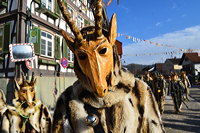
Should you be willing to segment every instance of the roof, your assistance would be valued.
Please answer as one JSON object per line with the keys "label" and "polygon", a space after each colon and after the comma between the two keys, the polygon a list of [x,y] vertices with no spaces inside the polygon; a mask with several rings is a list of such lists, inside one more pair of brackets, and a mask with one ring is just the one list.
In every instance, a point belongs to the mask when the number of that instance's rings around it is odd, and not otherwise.
{"label": "roof", "polygon": [[182,58],[173,58],[165,60],[168,61],[166,60],[170,61],[172,64],[176,65],[180,63],[181,59]]}
{"label": "roof", "polygon": [[190,60],[191,62],[195,64],[200,63],[200,54],[198,53],[184,53],[182,56],[180,64],[182,64],[184,59]]}

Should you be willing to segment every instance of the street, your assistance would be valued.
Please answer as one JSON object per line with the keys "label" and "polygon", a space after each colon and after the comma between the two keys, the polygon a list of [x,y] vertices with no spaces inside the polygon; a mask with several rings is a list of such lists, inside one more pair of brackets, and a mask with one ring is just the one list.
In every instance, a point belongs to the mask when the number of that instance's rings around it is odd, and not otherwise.
{"label": "street", "polygon": [[164,113],[162,117],[165,128],[167,133],[200,133],[200,88],[198,87],[192,87],[194,88],[190,88],[190,101],[185,101],[185,102],[189,108],[188,108],[183,104],[182,108],[182,112],[181,112],[178,114],[175,113],[174,108],[173,102],[171,98],[171,96],[166,96],[165,101],[165,109]]}

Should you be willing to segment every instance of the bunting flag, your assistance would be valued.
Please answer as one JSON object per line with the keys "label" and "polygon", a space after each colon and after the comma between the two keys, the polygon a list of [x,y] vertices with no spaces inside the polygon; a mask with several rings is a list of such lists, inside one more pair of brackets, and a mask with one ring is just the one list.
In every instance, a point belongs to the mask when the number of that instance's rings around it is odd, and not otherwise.
{"label": "bunting flag", "polygon": [[106,5],[107,7],[111,4],[112,0],[109,0],[107,4]]}
{"label": "bunting flag", "polygon": [[133,54],[126,54],[123,56],[148,56],[159,55],[163,54],[161,55],[167,55],[180,54],[187,52],[191,52],[189,53],[196,51],[200,51],[199,49],[189,49],[189,50],[175,51],[162,52],[158,53],[147,53]]}
{"label": "bunting flag", "polygon": [[[138,38],[124,34],[117,33],[117,37],[120,37],[125,36],[126,39],[131,39],[133,42],[138,43],[144,41],[144,42],[158,46],[167,47],[177,49],[181,51],[185,51],[186,50],[187,52],[187,49],[180,48],[170,45],[165,44],[161,44],[157,42],[153,42],[151,41]],[[198,51],[198,49],[194,49],[196,50],[192,49],[192,51]]]}

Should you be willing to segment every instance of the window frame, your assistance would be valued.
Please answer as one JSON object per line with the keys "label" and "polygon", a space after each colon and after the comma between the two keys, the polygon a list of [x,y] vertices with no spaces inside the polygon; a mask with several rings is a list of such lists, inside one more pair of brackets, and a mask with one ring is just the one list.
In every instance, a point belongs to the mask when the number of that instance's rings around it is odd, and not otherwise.
{"label": "window frame", "polygon": [[[74,13],[75,13],[72,7],[71,6],[67,6],[67,9],[70,14],[71,15],[73,20],[75,21],[74,17]],[[66,25],[66,29],[69,29],[69,31],[67,32],[72,33],[72,31],[71,30],[67,23],[65,23]]]}
{"label": "window frame", "polygon": [[[40,55],[45,57],[54,58],[54,42],[55,44],[54,40],[55,36],[52,34],[46,31],[42,30],[41,31],[41,38],[40,51]],[[42,44],[42,39],[45,40],[45,54],[42,54],[42,53],[43,47],[42,49],[43,42]],[[49,50],[48,49],[48,42],[51,42],[51,56],[48,55]],[[42,35],[43,31],[46,35],[46,37],[45,37]],[[51,35],[51,39],[47,37],[47,35]]]}
{"label": "window frame", "polygon": [[81,30],[84,26],[84,20],[82,16],[80,15],[78,15],[77,18],[77,25]]}
{"label": "window frame", "polygon": [[[53,12],[54,8],[54,0],[51,0],[51,9],[49,9],[49,0],[42,0],[41,1],[42,6],[49,10]],[[45,1],[45,3],[43,2]]]}
{"label": "window frame", "polygon": [[67,47],[67,57],[69,61],[70,62],[74,62],[74,56],[73,52],[68,48],[70,47]]}
{"label": "window frame", "polygon": [[2,42],[1,43],[3,44],[0,44],[0,52],[3,52],[3,48],[4,36],[4,25],[0,25],[0,29],[2,29],[2,33],[1,31],[2,35],[0,35],[2,38]]}

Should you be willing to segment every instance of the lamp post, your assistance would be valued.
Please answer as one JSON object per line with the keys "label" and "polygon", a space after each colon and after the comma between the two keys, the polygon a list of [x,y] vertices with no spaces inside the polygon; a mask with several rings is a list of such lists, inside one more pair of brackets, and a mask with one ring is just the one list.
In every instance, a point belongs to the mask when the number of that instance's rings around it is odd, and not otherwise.
{"label": "lamp post", "polygon": [[[30,30],[32,25],[31,20],[31,16],[32,6],[33,0],[31,0],[30,7],[31,8],[27,8],[27,21],[28,29],[28,33],[26,38],[26,42],[30,43],[29,36],[30,38]],[[31,70],[27,69],[27,75],[26,79],[29,80],[31,79],[29,78],[30,76],[30,71]],[[25,63],[24,62],[24,64],[25,64]]]}

